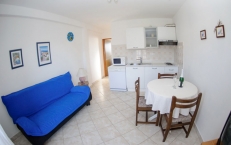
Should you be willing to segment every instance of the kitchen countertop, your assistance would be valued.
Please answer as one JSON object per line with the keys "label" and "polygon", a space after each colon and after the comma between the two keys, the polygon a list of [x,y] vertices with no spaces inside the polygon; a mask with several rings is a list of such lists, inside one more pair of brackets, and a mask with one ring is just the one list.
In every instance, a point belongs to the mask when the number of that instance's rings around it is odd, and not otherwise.
{"label": "kitchen countertop", "polygon": [[125,66],[128,67],[174,67],[179,65],[176,65],[178,64],[168,65],[164,63],[144,63],[140,64],[136,63],[133,65],[129,65],[132,63],[129,63]]}

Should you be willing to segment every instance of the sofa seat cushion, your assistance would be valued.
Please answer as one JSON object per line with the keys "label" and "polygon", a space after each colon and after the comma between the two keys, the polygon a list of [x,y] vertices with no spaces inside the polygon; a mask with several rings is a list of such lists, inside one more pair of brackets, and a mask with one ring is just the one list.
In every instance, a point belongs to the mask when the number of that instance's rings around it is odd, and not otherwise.
{"label": "sofa seat cushion", "polygon": [[17,119],[16,123],[21,127],[22,127],[27,134],[27,135],[38,136],[42,136],[47,134],[52,130],[60,123],[88,100],[90,93],[90,88],[87,94],[85,91],[84,93],[80,92],[73,92],[66,95],[57,100],[56,101],[45,108],[34,114],[28,117],[22,117],[18,119]]}

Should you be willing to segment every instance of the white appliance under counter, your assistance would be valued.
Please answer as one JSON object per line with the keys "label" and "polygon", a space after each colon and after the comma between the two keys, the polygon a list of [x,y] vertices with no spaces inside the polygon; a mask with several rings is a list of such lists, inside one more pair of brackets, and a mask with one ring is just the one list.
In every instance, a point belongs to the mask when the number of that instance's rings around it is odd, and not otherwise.
{"label": "white appliance under counter", "polygon": [[112,65],[108,67],[109,81],[110,90],[123,91],[127,91],[126,82],[126,67],[124,66],[114,66]]}

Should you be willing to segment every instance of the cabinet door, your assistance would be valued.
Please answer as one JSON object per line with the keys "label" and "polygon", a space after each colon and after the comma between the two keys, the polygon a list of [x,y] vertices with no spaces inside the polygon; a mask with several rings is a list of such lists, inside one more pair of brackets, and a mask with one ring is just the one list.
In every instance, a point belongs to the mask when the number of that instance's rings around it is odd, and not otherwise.
{"label": "cabinet door", "polygon": [[153,27],[154,28],[145,28],[145,33],[146,45],[145,43],[146,48],[157,48],[158,47],[158,43],[157,39],[158,41],[157,36],[158,36],[157,33],[157,28]]}
{"label": "cabinet door", "polygon": [[155,79],[158,79],[158,73],[164,73],[164,67],[145,67],[145,89],[147,86],[148,82],[149,82]]}
{"label": "cabinet door", "polygon": [[175,27],[158,27],[158,40],[176,40],[176,36]]}
{"label": "cabinet door", "polygon": [[140,78],[140,87],[141,89],[144,88],[144,67],[126,67],[126,75],[127,85],[127,89],[130,91],[134,91],[135,89],[135,82],[138,78],[139,76]]}
{"label": "cabinet door", "polygon": [[143,27],[138,27],[136,28],[130,28],[126,29],[126,37],[127,49],[132,49],[145,48],[144,29]]}
{"label": "cabinet door", "polygon": [[179,73],[178,72],[178,67],[165,67],[164,72],[164,73],[169,74]]}

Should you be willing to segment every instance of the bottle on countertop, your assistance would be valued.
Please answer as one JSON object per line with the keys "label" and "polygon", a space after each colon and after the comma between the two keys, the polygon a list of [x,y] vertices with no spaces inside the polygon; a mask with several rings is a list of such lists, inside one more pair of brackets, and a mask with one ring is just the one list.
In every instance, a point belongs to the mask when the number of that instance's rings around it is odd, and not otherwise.
{"label": "bottle on countertop", "polygon": [[183,75],[183,68],[181,74],[181,75],[179,79],[179,87],[183,87],[184,78]]}

